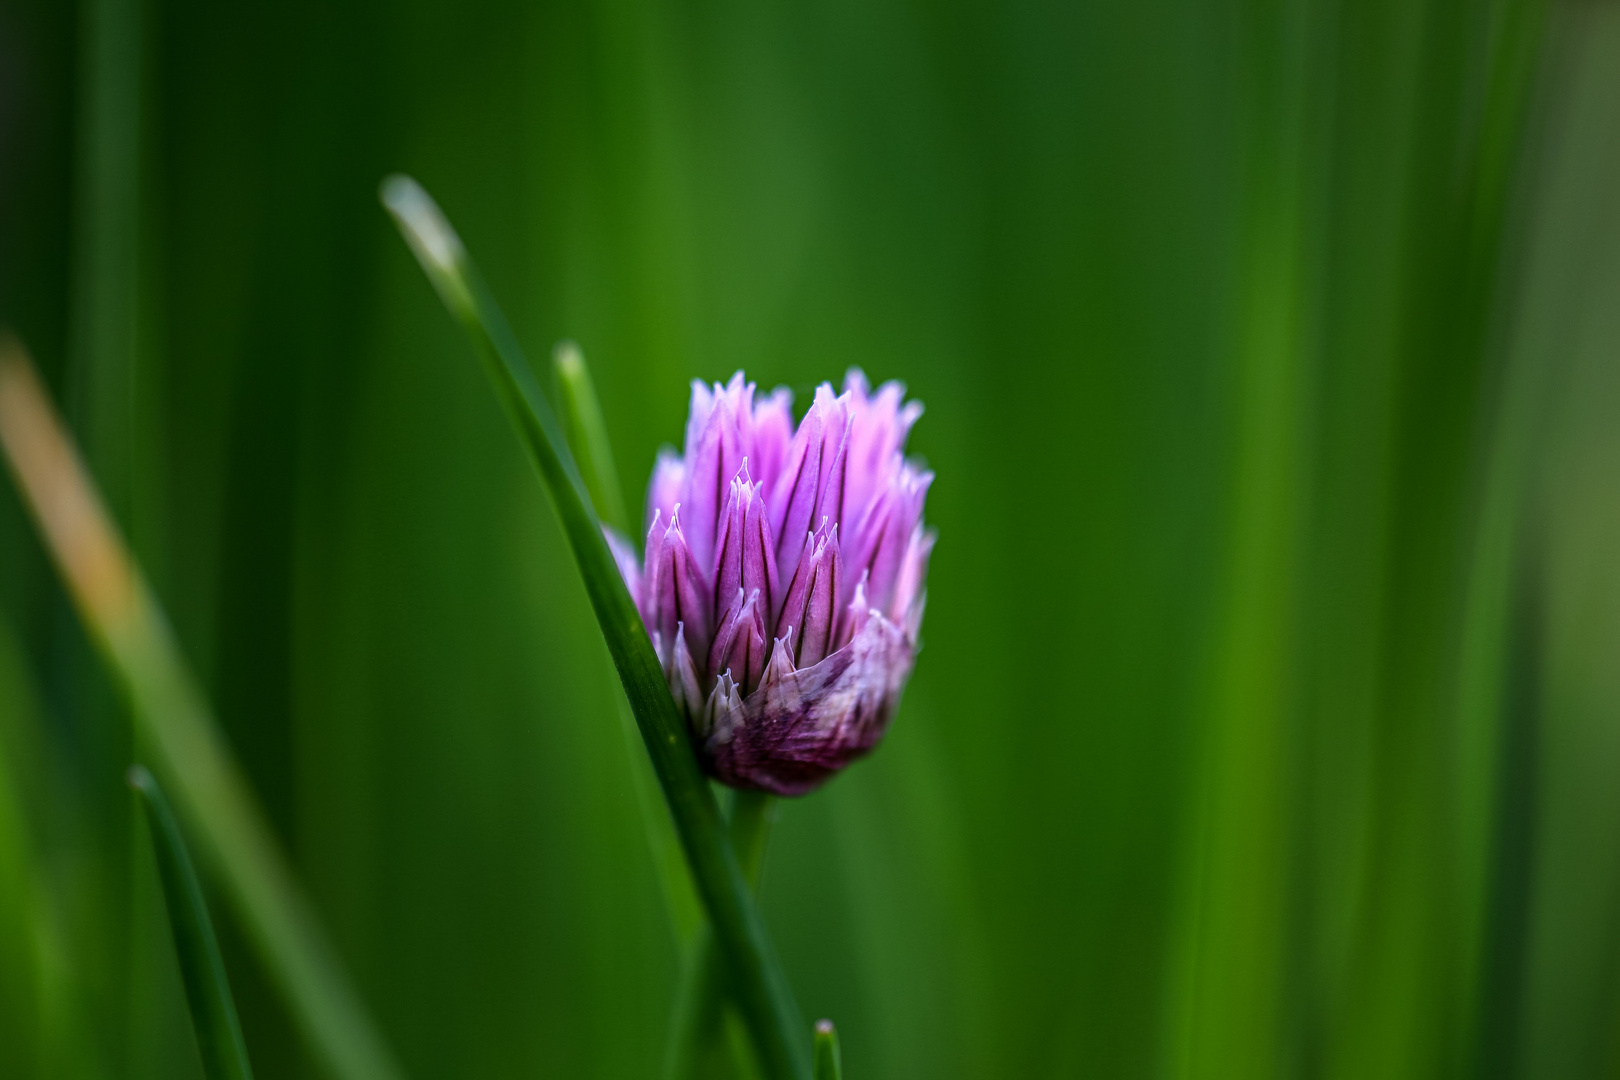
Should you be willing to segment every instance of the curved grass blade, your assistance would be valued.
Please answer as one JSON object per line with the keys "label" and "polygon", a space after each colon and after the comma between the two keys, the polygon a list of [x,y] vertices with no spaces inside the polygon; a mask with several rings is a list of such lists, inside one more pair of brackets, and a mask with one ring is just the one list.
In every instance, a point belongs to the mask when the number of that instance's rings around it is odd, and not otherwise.
{"label": "curved grass blade", "polygon": [[598,397],[579,345],[572,341],[562,341],[553,349],[553,370],[559,395],[559,411],[570,449],[578,465],[587,490],[602,522],[623,533],[630,533],[630,522]]}
{"label": "curved grass blade", "polygon": [[186,664],[158,602],[124,544],[19,342],[0,332],[0,442],[46,546],[97,649],[131,702],[137,733],[151,753],[150,764],[170,791],[207,867],[214,872],[314,1056],[339,1080],[397,1080],[402,1075],[333,951]]}
{"label": "curved grass blade", "polygon": [[[562,426],[592,501],[608,524],[625,534],[630,518],[625,507],[599,401],[583,352],[575,342],[563,341],[552,350],[552,368]],[[675,831],[649,763],[639,750],[639,734],[633,714],[622,697],[617,711],[629,754],[637,805],[652,853],[666,909],[677,943],[684,947],[692,941],[703,918]]]}
{"label": "curved grass blade", "polygon": [[686,727],[670,694],[647,633],[608,548],[593,503],[556,420],[510,328],[477,273],[460,240],[431,198],[413,179],[397,175],[384,180],[379,194],[445,305],[468,334],[501,403],[548,490],[575,555],[587,591],[668,802],[696,884],[721,949],[733,972],[736,999],[770,1080],[809,1080],[809,1061],[796,1008],[708,784],[699,769]]}
{"label": "curved grass blade", "polygon": [[822,1019],[816,1025],[814,1039],[814,1080],[841,1080],[841,1054],[835,1027],[830,1020]]}
{"label": "curved grass blade", "polygon": [[235,1005],[228,984],[221,955],[193,864],[166,798],[150,772],[144,766],[133,765],[126,776],[130,787],[139,795],[146,814],[180,968],[206,1080],[251,1080],[252,1074]]}

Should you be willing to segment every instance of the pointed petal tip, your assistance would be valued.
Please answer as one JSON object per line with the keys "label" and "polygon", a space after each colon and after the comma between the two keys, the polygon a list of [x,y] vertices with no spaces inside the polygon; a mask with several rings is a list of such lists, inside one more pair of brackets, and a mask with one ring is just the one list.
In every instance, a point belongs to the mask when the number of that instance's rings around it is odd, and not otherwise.
{"label": "pointed petal tip", "polygon": [[789,626],[781,637],[774,638],[770,657],[759,684],[762,689],[775,686],[796,670],[793,659],[793,627]]}

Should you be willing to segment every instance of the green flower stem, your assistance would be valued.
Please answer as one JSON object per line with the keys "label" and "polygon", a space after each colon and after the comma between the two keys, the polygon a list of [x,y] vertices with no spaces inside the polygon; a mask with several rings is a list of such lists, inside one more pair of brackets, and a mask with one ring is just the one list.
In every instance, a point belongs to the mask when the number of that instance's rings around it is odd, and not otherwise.
{"label": "green flower stem", "polygon": [[[725,964],[712,933],[704,926],[693,941],[677,1000],[667,1070],[671,1080],[712,1079],[737,1074],[730,1041],[726,1038],[725,1011],[727,985]],[[770,825],[771,796],[759,792],[740,791],[735,794],[730,821],[730,837],[751,888],[757,885]]]}
{"label": "green flower stem", "polygon": [[380,196],[445,304],[468,333],[503,406],[546,485],[577,560],[584,583],[672,813],[697,888],[736,984],[736,998],[770,1080],[810,1080],[809,1055],[793,1000],[713,797],[641,620],[609,550],[589,494],[555,418],[507,323],[494,303],[458,237],[426,192],[409,177],[393,176],[384,181]]}
{"label": "green flower stem", "polygon": [[140,798],[145,809],[183,981],[206,1080],[251,1080],[252,1074],[235,1005],[228,984],[222,958],[196,874],[178,825],[161,789],[149,771],[138,764],[130,768],[127,781]]}
{"label": "green flower stem", "polygon": [[314,1056],[339,1080],[396,1080],[401,1074],[343,970],[185,664],[163,612],[115,528],[29,362],[16,339],[0,335],[0,441],[44,541],[102,657],[130,701],[139,740],[197,842],[200,855],[217,877]]}
{"label": "green flower stem", "polygon": [[841,1080],[841,1056],[839,1043],[835,1027],[830,1020],[823,1019],[816,1024],[814,1039],[814,1080]]}

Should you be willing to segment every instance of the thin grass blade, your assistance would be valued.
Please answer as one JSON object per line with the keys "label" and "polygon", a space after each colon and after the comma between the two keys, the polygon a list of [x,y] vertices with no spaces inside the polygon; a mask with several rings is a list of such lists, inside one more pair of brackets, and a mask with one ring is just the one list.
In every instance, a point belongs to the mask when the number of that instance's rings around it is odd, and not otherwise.
{"label": "thin grass blade", "polygon": [[[562,426],[591,498],[606,522],[624,534],[629,522],[600,404],[586,360],[578,344],[565,340],[553,348],[552,367]],[[618,715],[631,757],[631,769],[638,807],[659,878],[666,909],[676,940],[683,948],[691,943],[703,919],[677,835],[648,762],[639,751],[639,731],[633,714],[621,698]]]}
{"label": "thin grass blade", "polygon": [[841,1080],[841,1053],[836,1029],[830,1020],[825,1019],[818,1021],[815,1029],[814,1044],[814,1080]]}
{"label": "thin grass blade", "polygon": [[592,501],[602,521],[622,533],[630,532],[630,523],[599,400],[581,348],[574,341],[562,341],[553,350],[553,372],[558,392],[559,408],[569,447],[575,458]]}
{"label": "thin grass blade", "polygon": [[206,1080],[251,1080],[252,1073],[237,1013],[224,968],[223,961],[198,879],[178,825],[160,786],[145,766],[131,766],[127,779],[144,807],[201,1059]]}
{"label": "thin grass blade", "polygon": [[138,734],[150,750],[150,765],[172,794],[205,862],[217,877],[313,1054],[337,1080],[396,1080],[402,1075],[330,945],[187,666],[158,602],[128,551],[19,342],[0,333],[0,442],[40,533],[97,648],[131,702]]}
{"label": "thin grass blade", "polygon": [[796,1008],[708,784],[700,771],[685,724],[670,694],[647,633],[607,545],[596,510],[557,421],[503,315],[493,301],[459,239],[435,203],[413,179],[397,175],[384,180],[380,196],[445,305],[469,335],[501,403],[547,487],[574,552],[587,591],[668,802],[696,884],[722,951],[732,968],[738,1002],[768,1076],[775,1080],[809,1080],[809,1058]]}

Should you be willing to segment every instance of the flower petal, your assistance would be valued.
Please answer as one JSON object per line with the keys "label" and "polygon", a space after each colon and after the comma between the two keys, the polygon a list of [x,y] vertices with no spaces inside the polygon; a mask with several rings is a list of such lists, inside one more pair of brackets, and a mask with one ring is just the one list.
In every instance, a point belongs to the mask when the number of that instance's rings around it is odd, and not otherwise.
{"label": "flower petal", "polygon": [[606,541],[633,600],[645,616],[643,605],[643,574],[638,557],[631,543],[611,527],[604,525],[603,531]]}
{"label": "flower petal", "polygon": [[741,686],[745,695],[758,686],[765,668],[767,643],[762,614],[759,608],[760,597],[758,591],[745,595],[739,590],[720,623],[709,658],[709,670],[712,676],[728,675]]}
{"label": "flower petal", "polygon": [[659,515],[666,522],[672,519],[676,506],[685,500],[686,467],[684,460],[669,448],[660,449],[648,491],[645,525],[649,528]]}
{"label": "flower petal", "polygon": [[824,412],[819,395],[802,420],[792,440],[786,466],[778,479],[771,501],[771,526],[778,541],[777,562],[780,567],[797,566],[807,536],[812,528],[812,516],[816,504],[824,426]]}
{"label": "flower petal", "polygon": [[863,535],[863,541],[872,545],[859,567],[869,573],[867,590],[873,606],[881,610],[888,610],[901,569],[901,564],[915,530],[921,519],[926,494],[933,479],[932,472],[920,472],[908,462],[901,468],[888,494],[889,502],[880,531],[875,528]]}
{"label": "flower petal", "polygon": [[801,668],[814,665],[835,648],[838,609],[841,598],[838,587],[841,570],[837,525],[824,522],[805,547],[793,580],[789,586],[777,627],[777,636],[792,635],[795,643],[794,665]]}
{"label": "flower petal", "polygon": [[925,529],[920,522],[914,528],[905,553],[901,561],[893,596],[887,608],[887,617],[905,628],[914,644],[919,631],[925,594],[924,586],[929,559],[938,535],[933,530]]}
{"label": "flower petal", "polygon": [[684,626],[678,625],[675,639],[666,664],[666,676],[677,704],[689,719],[696,720],[704,715],[704,699],[701,692],[699,679],[684,632]]}
{"label": "flower petal", "polygon": [[754,407],[749,443],[746,449],[756,481],[762,484],[766,494],[774,492],[776,484],[788,460],[793,433],[792,410],[792,393],[785,388],[776,388],[771,396]]}
{"label": "flower petal", "polygon": [[726,509],[721,516],[712,610],[716,625],[732,595],[740,588],[745,593],[760,592],[762,617],[769,621],[780,600],[780,594],[774,544],[761,491],[763,485],[750,482],[749,462],[745,458],[742,469],[732,483]]}
{"label": "flower petal", "polygon": [[815,522],[826,520],[841,524],[848,467],[848,447],[851,423],[847,396],[833,397],[830,385],[824,384],[817,389],[817,403],[824,412],[823,437],[815,507],[811,520]]}
{"label": "flower petal", "polygon": [[724,738],[729,739],[743,717],[743,702],[736,683],[728,673],[721,673],[702,713],[703,730],[709,733],[709,739]]}
{"label": "flower petal", "polygon": [[848,475],[844,505],[845,523],[859,522],[881,490],[888,485],[900,464],[900,457],[911,427],[923,411],[919,402],[903,403],[904,385],[893,380],[882,385],[875,395],[870,395],[864,373],[853,367],[846,376],[845,393],[851,415]]}
{"label": "flower petal", "polygon": [[746,501],[753,487],[746,481],[746,463],[743,474],[731,480],[725,508],[721,513],[716,538],[715,570],[711,594],[712,625],[719,626],[733,595],[742,589],[742,569],[745,526]]}
{"label": "flower petal", "polygon": [[656,519],[649,535],[646,574],[643,587],[646,604],[643,615],[650,631],[654,631],[663,642],[674,642],[678,624],[684,624],[687,640],[700,649],[708,645],[710,625],[708,591],[704,576],[699,573],[686,543],[678,513],[664,529]]}
{"label": "flower petal", "polygon": [[768,512],[762,496],[763,482],[749,487],[746,511],[743,523],[743,550],[741,586],[745,591],[759,593],[761,597],[761,617],[770,624],[782,599],[775,553],[775,544],[770,525]]}
{"label": "flower petal", "polygon": [[[742,390],[739,373],[733,380],[735,391],[716,385],[708,398],[709,404],[704,422],[698,429],[690,423],[686,451],[686,535],[691,551],[707,576],[712,576],[715,568],[716,537],[730,482],[740,467],[742,456],[736,405]],[[698,408],[699,388],[694,384],[694,410]]]}
{"label": "flower petal", "polygon": [[796,670],[792,657],[792,633],[774,640],[770,658],[761,679],[761,689],[779,682],[785,677]]}
{"label": "flower petal", "polygon": [[867,575],[863,572],[855,587],[853,598],[845,609],[843,617],[840,621],[836,642],[839,649],[847,646],[861,632],[872,615],[876,613],[869,604],[865,588]]}

